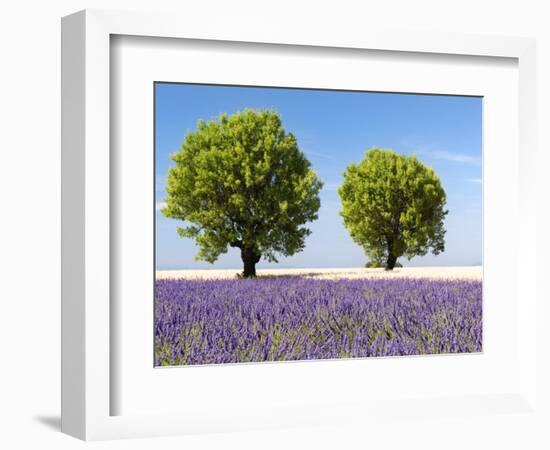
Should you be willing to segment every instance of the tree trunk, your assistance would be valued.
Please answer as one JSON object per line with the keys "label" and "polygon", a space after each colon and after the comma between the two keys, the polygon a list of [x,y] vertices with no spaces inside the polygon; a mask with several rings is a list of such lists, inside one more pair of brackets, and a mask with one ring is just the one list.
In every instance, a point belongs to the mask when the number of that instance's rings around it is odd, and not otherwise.
{"label": "tree trunk", "polygon": [[393,254],[393,239],[389,238],[387,238],[386,243],[387,241],[388,249],[388,257],[386,260],[386,270],[393,270],[397,261],[397,257]]}
{"label": "tree trunk", "polygon": [[241,248],[241,256],[244,266],[243,274],[242,274],[244,278],[249,278],[256,277],[256,271],[255,264],[261,259],[261,255],[257,253],[251,248]]}
{"label": "tree trunk", "polygon": [[389,270],[387,271],[393,270],[393,269],[395,266],[397,261],[397,257],[394,256],[392,252],[388,253],[385,270]]}

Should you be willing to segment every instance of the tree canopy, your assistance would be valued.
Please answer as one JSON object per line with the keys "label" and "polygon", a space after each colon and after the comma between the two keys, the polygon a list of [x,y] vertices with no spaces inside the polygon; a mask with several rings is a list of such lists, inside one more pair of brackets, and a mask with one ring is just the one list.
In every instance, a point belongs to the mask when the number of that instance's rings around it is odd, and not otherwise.
{"label": "tree canopy", "polygon": [[409,259],[415,256],[427,254],[430,249],[436,255],[444,251],[444,218],[448,212],[445,208],[446,196],[439,179],[434,170],[424,165],[414,156],[403,156],[392,151],[373,148],[365,153],[364,159],[359,164],[351,163],[344,172],[344,180],[338,191],[342,205],[341,215],[345,225],[354,241],[363,247],[373,266],[382,266],[391,271],[395,266],[399,257],[404,256]]}
{"label": "tree canopy", "polygon": [[298,144],[294,134],[285,132],[279,114],[273,111],[248,109],[229,116],[224,113],[216,120],[198,122],[196,130],[187,133],[180,151],[171,155],[174,165],[168,170],[166,206],[161,210],[165,216],[186,221],[185,226],[176,228],[180,236],[195,239],[200,250],[195,258],[213,263],[222,254],[227,252],[229,246],[239,248],[244,266],[243,276],[248,277],[255,276],[255,264],[263,257],[276,263],[278,254],[289,256],[301,251],[310,232],[303,224],[316,219],[320,205],[319,192],[322,185]]}

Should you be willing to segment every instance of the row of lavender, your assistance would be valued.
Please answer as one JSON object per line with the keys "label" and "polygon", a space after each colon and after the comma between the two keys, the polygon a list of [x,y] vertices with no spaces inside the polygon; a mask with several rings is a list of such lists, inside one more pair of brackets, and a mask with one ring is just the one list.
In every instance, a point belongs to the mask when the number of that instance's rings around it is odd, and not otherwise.
{"label": "row of lavender", "polygon": [[482,351],[482,289],[480,281],[408,279],[356,279],[324,280],[293,277],[243,280],[157,280],[155,288],[155,365],[178,365],[384,356],[471,352]]}

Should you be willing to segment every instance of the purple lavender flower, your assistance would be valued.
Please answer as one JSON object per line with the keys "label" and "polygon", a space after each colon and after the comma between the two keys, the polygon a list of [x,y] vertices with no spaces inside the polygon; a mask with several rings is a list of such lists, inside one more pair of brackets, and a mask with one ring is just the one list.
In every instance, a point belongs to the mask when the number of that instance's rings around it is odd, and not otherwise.
{"label": "purple lavender flower", "polygon": [[396,279],[350,279],[328,280],[293,277],[236,280],[156,280],[155,288],[155,365],[186,365],[344,358],[475,352],[482,351],[482,285],[480,281],[458,280]]}

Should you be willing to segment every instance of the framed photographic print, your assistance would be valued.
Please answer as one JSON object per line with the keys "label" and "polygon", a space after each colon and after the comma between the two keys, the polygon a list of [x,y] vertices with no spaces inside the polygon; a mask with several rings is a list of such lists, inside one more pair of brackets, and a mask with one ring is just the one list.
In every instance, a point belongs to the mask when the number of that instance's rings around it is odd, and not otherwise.
{"label": "framed photographic print", "polygon": [[534,227],[532,184],[534,169],[534,43],[529,39],[382,32],[326,36],[322,30],[302,31],[229,27],[208,31],[196,24],[161,15],[87,11],[63,18],[63,366],[62,430],[85,440],[308,425],[376,423],[372,442],[380,442],[393,420],[433,419],[432,411],[473,421],[511,411],[520,421],[536,415],[536,355],[531,344],[536,340],[535,236],[523,231]]}
{"label": "framed photographic print", "polygon": [[476,97],[167,83],[159,82],[155,84],[155,366],[160,366],[481,352],[482,348],[482,226],[482,97]]}

